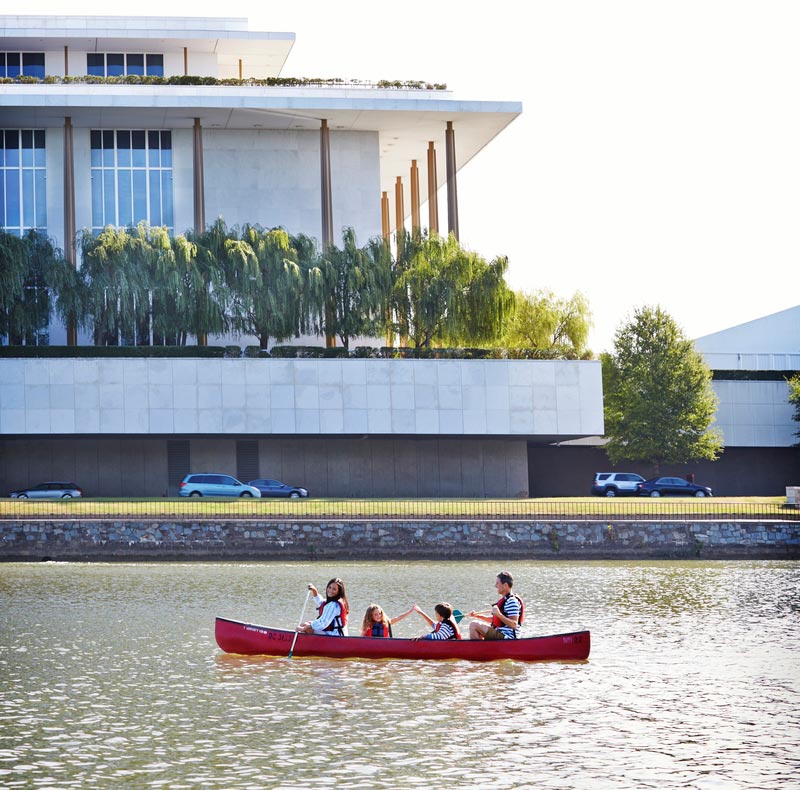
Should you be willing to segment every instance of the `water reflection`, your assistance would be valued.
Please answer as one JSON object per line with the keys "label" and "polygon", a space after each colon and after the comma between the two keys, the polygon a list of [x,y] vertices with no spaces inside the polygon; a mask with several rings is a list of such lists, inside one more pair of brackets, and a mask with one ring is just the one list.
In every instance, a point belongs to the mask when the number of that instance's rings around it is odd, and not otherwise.
{"label": "water reflection", "polygon": [[[469,786],[501,788],[778,787],[793,781],[800,735],[800,632],[797,622],[800,569],[793,563],[653,563],[509,563],[526,603],[527,634],[592,629],[593,651],[588,662],[544,664],[343,660],[228,656],[218,651],[213,639],[214,615],[289,628],[297,621],[308,580],[319,584],[336,574],[346,579],[356,622],[373,600],[395,613],[417,600],[424,609],[445,598],[464,611],[494,602],[494,563],[356,563],[332,565],[249,563],[133,565],[0,565],[0,787],[117,788],[373,788]],[[397,625],[398,636],[425,632],[424,623],[410,618]]]}

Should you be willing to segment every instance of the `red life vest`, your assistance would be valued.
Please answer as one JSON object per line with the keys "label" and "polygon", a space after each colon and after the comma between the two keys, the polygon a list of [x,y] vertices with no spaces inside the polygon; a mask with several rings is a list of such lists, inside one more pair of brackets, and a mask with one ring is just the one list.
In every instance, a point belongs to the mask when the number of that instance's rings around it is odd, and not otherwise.
{"label": "red life vest", "polygon": [[[387,623],[373,623],[372,628],[362,634],[362,636],[369,637],[384,638],[388,638],[392,636],[391,626]],[[378,633],[375,633],[377,629]]]}
{"label": "red life vest", "polygon": [[[508,598],[512,597],[516,598],[519,603],[520,608],[518,622],[518,627],[522,625],[524,614],[524,604],[521,598],[517,595],[511,592],[507,595],[502,597],[496,604],[504,616],[507,616],[505,612],[505,605]],[[493,614],[491,623],[492,627],[498,629],[502,627],[510,627],[499,619],[498,615]]]}
{"label": "red life vest", "polygon": [[337,631],[339,635],[343,635],[344,628],[347,624],[347,613],[344,606],[340,600],[331,599],[324,601],[319,607],[318,614],[321,618],[325,606],[332,601],[339,605],[340,613],[333,620],[330,625],[323,630],[327,631]]}

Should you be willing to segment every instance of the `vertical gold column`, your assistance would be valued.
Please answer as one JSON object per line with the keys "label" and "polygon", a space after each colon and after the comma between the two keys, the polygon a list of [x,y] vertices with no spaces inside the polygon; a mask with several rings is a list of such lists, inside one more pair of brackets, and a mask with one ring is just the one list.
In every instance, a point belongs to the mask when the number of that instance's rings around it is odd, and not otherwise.
{"label": "vertical gold column", "polygon": [[193,138],[194,145],[193,152],[193,195],[194,217],[194,228],[195,234],[202,234],[205,229],[204,186],[204,172],[202,128],[199,117],[194,119]]}
{"label": "vertical gold column", "polygon": [[[64,132],[63,182],[64,186],[64,259],[75,268],[76,264],[76,233],[75,210],[73,136],[71,117],[65,117]],[[77,322],[75,314],[71,313],[68,317],[66,329],[68,346],[77,346]]]}
{"label": "vertical gold column", "polygon": [[389,241],[391,231],[390,226],[390,213],[388,193],[383,190],[381,200],[382,233],[384,241]]}
{"label": "vertical gold column", "polygon": [[396,205],[395,209],[396,231],[399,234],[404,228],[404,201],[402,177],[397,175],[395,189],[395,195]]}
{"label": "vertical gold column", "polygon": [[[330,151],[330,140],[328,124],[326,119],[322,119],[320,131],[321,196],[321,239],[324,253],[333,243],[332,197]],[[333,307],[328,303],[325,307],[325,323],[326,347],[333,348],[336,344],[336,335],[328,329],[333,325]]]}
{"label": "vertical gold column", "polygon": [[238,59],[238,76],[239,80],[242,80],[243,76],[243,70],[242,59]]}
{"label": "vertical gold column", "polygon": [[[204,166],[202,128],[199,118],[195,118],[193,130],[193,196],[194,218],[194,231],[196,235],[202,234],[205,229],[204,175]],[[197,346],[207,346],[209,337],[205,334],[197,334]]]}
{"label": "vertical gold column", "polygon": [[412,160],[410,172],[411,213],[412,219],[412,233],[418,234],[421,228],[420,217],[419,173],[417,164],[417,160]]}
{"label": "vertical gold column", "polygon": [[188,47],[183,47],[184,73],[185,77],[189,73],[188,68]]}
{"label": "vertical gold column", "polygon": [[428,192],[429,222],[429,233],[439,234],[438,199],[438,185],[436,157],[436,152],[433,140],[429,141],[427,154]]}
{"label": "vertical gold column", "polygon": [[457,186],[456,179],[456,160],[454,131],[452,122],[448,121],[446,129],[446,156],[447,178],[448,216],[448,232],[453,234],[457,241],[459,238]]}
{"label": "vertical gold column", "polygon": [[69,77],[69,55],[68,46],[64,45],[64,75]]}

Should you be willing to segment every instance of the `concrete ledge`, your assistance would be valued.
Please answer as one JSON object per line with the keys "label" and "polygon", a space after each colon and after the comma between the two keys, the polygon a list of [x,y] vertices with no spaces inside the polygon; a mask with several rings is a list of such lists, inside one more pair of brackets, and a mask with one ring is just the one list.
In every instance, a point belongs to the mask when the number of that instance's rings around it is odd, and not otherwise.
{"label": "concrete ledge", "polygon": [[678,523],[536,522],[335,522],[325,523],[230,521],[175,521],[147,522],[97,521],[19,521],[0,524],[0,561],[81,560],[110,561],[155,561],[227,559],[271,560],[404,559],[454,560],[483,558],[532,559],[688,559],[769,558],[800,559],[800,522],[682,522]]}

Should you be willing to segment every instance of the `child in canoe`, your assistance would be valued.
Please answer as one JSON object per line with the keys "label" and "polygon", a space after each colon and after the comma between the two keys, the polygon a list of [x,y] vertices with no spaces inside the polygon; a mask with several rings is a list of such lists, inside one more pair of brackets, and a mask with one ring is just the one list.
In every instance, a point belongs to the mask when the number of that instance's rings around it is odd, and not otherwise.
{"label": "child in canoe", "polygon": [[362,623],[361,634],[362,637],[392,637],[392,633],[391,626],[406,617],[414,611],[413,607],[407,611],[393,618],[389,619],[383,609],[379,605],[371,604],[367,609]]}
{"label": "child in canoe", "polygon": [[436,621],[419,608],[417,604],[412,607],[412,611],[416,611],[419,614],[433,627],[433,631],[422,637],[415,637],[415,639],[438,640],[461,639],[461,635],[453,618],[453,606],[446,602],[436,603],[434,609],[436,616]]}
{"label": "child in canoe", "polygon": [[314,603],[318,606],[318,617],[314,620],[303,623],[295,629],[301,633],[311,633],[334,636],[348,636],[347,623],[349,608],[343,581],[339,578],[334,578],[329,581],[326,588],[326,597],[321,596],[313,584],[308,584],[308,589],[313,596]]}

